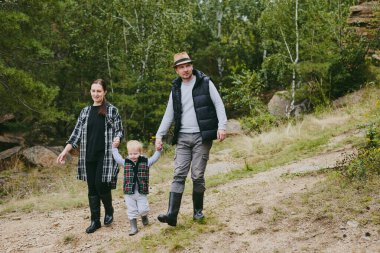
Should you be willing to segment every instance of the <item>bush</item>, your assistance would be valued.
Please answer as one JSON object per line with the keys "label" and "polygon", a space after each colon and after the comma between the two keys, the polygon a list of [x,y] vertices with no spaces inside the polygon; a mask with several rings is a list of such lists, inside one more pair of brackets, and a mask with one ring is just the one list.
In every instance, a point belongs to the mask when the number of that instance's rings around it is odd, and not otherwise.
{"label": "bush", "polygon": [[375,175],[380,176],[380,130],[379,123],[372,123],[369,127],[366,134],[367,140],[366,146],[360,150],[357,157],[347,156],[345,160],[342,164],[342,166],[338,166],[340,172],[343,176],[351,181],[356,180],[360,180],[364,181]]}
{"label": "bush", "polygon": [[375,148],[380,147],[380,127],[379,123],[373,123],[371,124],[370,124],[369,128],[366,134],[367,140],[367,147],[370,148]]}
{"label": "bush", "polygon": [[351,181],[355,180],[359,180],[363,181],[367,180],[372,176],[376,175],[380,175],[380,148],[374,148],[372,149],[364,149],[359,153],[358,157],[354,159],[346,166],[340,167],[340,171],[342,175]]}
{"label": "bush", "polygon": [[260,133],[269,129],[275,126],[278,126],[278,122],[276,117],[268,113],[264,114],[261,114],[256,116],[250,117],[245,117],[241,119],[241,123],[242,127],[245,132],[253,132]]}

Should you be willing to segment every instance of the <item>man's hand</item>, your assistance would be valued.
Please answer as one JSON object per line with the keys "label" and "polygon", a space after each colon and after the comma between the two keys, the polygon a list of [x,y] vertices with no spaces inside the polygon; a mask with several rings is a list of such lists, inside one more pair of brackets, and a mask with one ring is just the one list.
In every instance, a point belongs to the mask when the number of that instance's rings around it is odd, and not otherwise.
{"label": "man's hand", "polygon": [[220,142],[224,140],[226,137],[226,131],[221,129],[218,129],[217,134],[217,138]]}

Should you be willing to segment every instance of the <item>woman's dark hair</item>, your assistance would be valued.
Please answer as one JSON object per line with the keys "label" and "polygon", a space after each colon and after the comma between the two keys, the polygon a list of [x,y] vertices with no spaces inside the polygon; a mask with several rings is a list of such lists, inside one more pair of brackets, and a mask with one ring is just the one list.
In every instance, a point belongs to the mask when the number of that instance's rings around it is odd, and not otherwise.
{"label": "woman's dark hair", "polygon": [[[106,116],[107,113],[106,102],[105,96],[100,107],[98,113],[103,116]],[[96,79],[96,80],[91,83],[93,84],[97,84],[101,85],[104,91],[106,92],[107,90],[106,84],[104,80],[102,79]]]}

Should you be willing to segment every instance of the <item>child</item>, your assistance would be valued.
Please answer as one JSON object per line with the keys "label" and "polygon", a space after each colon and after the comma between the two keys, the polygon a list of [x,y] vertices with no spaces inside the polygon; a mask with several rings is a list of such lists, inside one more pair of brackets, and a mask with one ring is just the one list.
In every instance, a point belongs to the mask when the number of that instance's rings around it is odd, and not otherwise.
{"label": "child", "polygon": [[147,196],[149,192],[149,167],[155,163],[160,158],[161,149],[157,149],[153,156],[149,158],[147,158],[141,155],[143,146],[139,141],[132,140],[127,143],[128,157],[124,160],[119,153],[118,149],[114,147],[112,149],[113,156],[117,163],[124,167],[124,179],[123,186],[125,202],[127,206],[127,212],[131,228],[129,235],[132,236],[138,232],[137,221],[138,216],[142,215],[142,222],[144,226],[148,225],[149,223],[148,217],[149,207]]}

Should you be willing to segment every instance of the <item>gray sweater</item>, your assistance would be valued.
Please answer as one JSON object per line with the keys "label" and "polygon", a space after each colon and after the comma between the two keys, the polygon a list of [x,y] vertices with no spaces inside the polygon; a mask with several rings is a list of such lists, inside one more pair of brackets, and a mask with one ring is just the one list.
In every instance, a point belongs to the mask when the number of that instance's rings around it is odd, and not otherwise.
{"label": "gray sweater", "polygon": [[[194,86],[196,79],[194,75],[190,82],[186,83],[182,82],[181,89],[182,114],[181,121],[181,127],[180,132],[185,133],[195,133],[200,132],[195,113],[192,95],[192,90]],[[224,105],[220,96],[215,86],[211,80],[209,82],[210,97],[215,107],[219,123],[217,128],[225,131],[227,122],[227,118]],[[156,134],[156,138],[161,139],[166,135],[174,119],[174,113],[172,95],[170,92],[169,100],[166,109],[165,113],[162,120],[159,128]]]}

